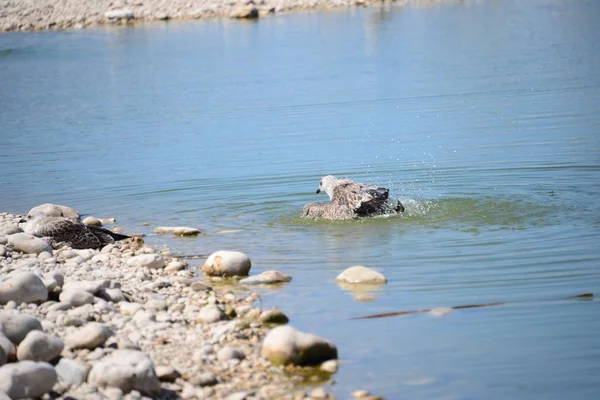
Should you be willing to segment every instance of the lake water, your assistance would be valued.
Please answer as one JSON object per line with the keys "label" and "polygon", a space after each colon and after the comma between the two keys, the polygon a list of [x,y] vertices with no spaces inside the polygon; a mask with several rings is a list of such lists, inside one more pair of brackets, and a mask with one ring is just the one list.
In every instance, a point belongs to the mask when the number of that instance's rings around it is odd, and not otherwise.
{"label": "lake water", "polygon": [[[275,16],[251,24],[232,21],[196,21],[58,32],[0,34],[0,208],[17,214],[45,201],[66,204],[97,217],[114,216],[127,232],[150,232],[155,225],[185,225],[206,229],[206,236],[193,239],[147,236],[148,244],[166,244],[181,254],[206,254],[219,249],[239,249],[253,259],[253,273],[274,269],[290,274],[294,281],[282,288],[262,290],[265,308],[278,304],[296,327],[335,341],[344,362],[330,389],[341,398],[362,387],[391,399],[600,399],[600,301],[566,298],[584,292],[600,292],[600,1],[510,1],[506,0],[360,9]],[[315,192],[320,177],[329,173],[387,187],[406,204],[406,216],[339,223],[308,222],[298,218],[304,202],[326,200]],[[360,263],[384,272],[390,283],[368,293],[374,301],[362,302],[333,282],[339,271]],[[505,306],[462,310],[440,318],[424,315],[361,320],[350,318],[377,313],[488,302],[507,302]]]}

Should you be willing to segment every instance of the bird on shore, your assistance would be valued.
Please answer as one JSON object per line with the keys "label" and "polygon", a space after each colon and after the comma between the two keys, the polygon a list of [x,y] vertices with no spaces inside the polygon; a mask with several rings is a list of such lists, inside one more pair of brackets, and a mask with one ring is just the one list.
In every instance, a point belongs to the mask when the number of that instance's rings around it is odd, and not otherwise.
{"label": "bird on shore", "polygon": [[309,203],[304,206],[303,211],[303,216],[310,218],[320,218],[332,220],[341,220],[392,214],[396,214],[404,212],[404,206],[398,201],[394,204],[390,204],[389,199],[389,189],[381,187],[371,186],[353,181],[349,179],[339,179],[331,175],[327,175],[321,179],[316,193],[324,192],[328,194],[330,202]]}
{"label": "bird on shore", "polygon": [[43,213],[38,213],[34,214],[28,214],[26,218],[25,233],[42,238],[49,242],[54,247],[61,243],[65,243],[69,245],[74,249],[97,249],[111,243],[131,237],[119,234],[100,227],[86,225],[72,218],[62,217],[48,216]]}

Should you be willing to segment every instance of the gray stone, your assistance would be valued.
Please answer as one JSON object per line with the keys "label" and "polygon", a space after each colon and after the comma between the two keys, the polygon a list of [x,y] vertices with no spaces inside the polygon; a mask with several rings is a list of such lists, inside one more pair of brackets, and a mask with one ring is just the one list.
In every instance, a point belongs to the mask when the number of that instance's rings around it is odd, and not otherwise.
{"label": "gray stone", "polygon": [[103,345],[112,334],[111,330],[105,326],[99,323],[91,322],[69,335],[65,341],[68,347],[75,349],[86,348],[92,350],[99,346]]}
{"label": "gray stone", "polygon": [[5,304],[10,301],[14,301],[18,304],[23,303],[42,302],[47,300],[48,292],[42,280],[36,275],[31,272],[20,272],[4,281],[0,282],[0,304]]}
{"label": "gray stone", "polygon": [[225,362],[233,359],[242,360],[246,357],[244,353],[241,350],[227,346],[225,346],[217,352],[217,359],[222,362]]}
{"label": "gray stone", "polygon": [[0,245],[0,257],[2,257],[6,256],[7,251],[5,245]]}
{"label": "gray stone", "polygon": [[16,349],[13,343],[9,340],[4,331],[4,330],[1,323],[0,326],[0,347],[7,358],[8,359],[15,359],[16,357]]}
{"label": "gray stone", "polygon": [[258,275],[245,278],[240,280],[240,284],[252,285],[253,284],[274,284],[288,282],[292,279],[289,275],[284,274],[278,271],[266,271]]}
{"label": "gray stone", "polygon": [[[8,223],[10,224],[0,225],[0,236],[6,236],[15,234],[24,232],[23,231],[23,229],[18,226],[19,225]],[[7,243],[2,243],[5,244]]]}
{"label": "gray stone", "polygon": [[61,302],[53,304],[52,305],[48,307],[48,311],[64,311],[68,310],[72,308],[72,304],[67,302]]}
{"label": "gray stone", "polygon": [[198,281],[194,281],[190,286],[190,287],[192,290],[197,292],[202,291],[208,291],[212,290],[212,287],[203,282]]}
{"label": "gray stone", "polygon": [[62,291],[58,298],[62,302],[66,302],[71,303],[74,307],[78,307],[87,304],[94,304],[94,296],[88,292],[80,290],[72,289],[70,290]]}
{"label": "gray stone", "polygon": [[47,203],[32,208],[27,215],[30,216],[34,216],[40,214],[51,217],[64,217],[79,220],[80,216],[79,212],[72,208],[67,206],[49,203]]}
{"label": "gray stone", "polygon": [[159,269],[165,267],[165,261],[160,255],[156,254],[143,254],[136,256],[132,257],[127,260],[127,266],[134,268],[140,268]]}
{"label": "gray stone", "polygon": [[61,358],[55,368],[59,380],[68,384],[74,387],[78,386],[85,382],[87,379],[88,374],[92,366],[82,361],[67,359],[69,358]]}
{"label": "gray stone", "polygon": [[202,308],[199,312],[198,316],[200,320],[206,323],[211,323],[227,319],[226,315],[217,305],[211,304],[213,305],[208,305]]}
{"label": "gray stone", "polygon": [[157,395],[160,391],[160,382],[155,372],[153,364],[149,357],[144,352],[133,350],[116,350],[93,365],[88,378],[88,383],[97,387],[116,387],[120,389],[125,393],[135,390],[148,395]]}
{"label": "gray stone", "polygon": [[247,276],[251,268],[251,262],[247,255],[238,251],[218,251],[211,254],[207,259],[202,267],[202,271],[207,275],[212,276]]}
{"label": "gray stone", "polygon": [[91,294],[95,294],[102,289],[109,288],[111,282],[107,280],[83,280],[81,281],[68,281],[64,283],[63,288],[62,286],[63,291],[76,290],[80,290],[85,291]]}
{"label": "gray stone", "polygon": [[205,386],[213,386],[219,383],[218,379],[217,378],[212,372],[206,371],[193,375],[190,380],[192,384],[204,387]]}
{"label": "gray stone", "polygon": [[36,398],[52,390],[52,388],[57,381],[57,375],[52,365],[45,362],[36,362],[27,360],[5,365],[0,368],[0,392],[4,392],[13,399],[30,398]]}
{"label": "gray stone", "polygon": [[17,348],[17,359],[21,361],[25,360],[38,361],[44,361],[49,362],[56,358],[62,351],[64,347],[63,341],[59,338],[37,330],[34,330],[29,332]]}
{"label": "gray stone", "polygon": [[18,346],[31,330],[36,330],[42,331],[42,324],[35,318],[26,314],[22,314],[14,311],[4,311],[0,313],[0,323],[2,324],[6,337],[14,344]]}
{"label": "gray stone", "polygon": [[8,356],[5,351],[3,347],[1,345],[0,347],[0,367],[6,363],[8,359]]}
{"label": "gray stone", "polygon": [[231,11],[230,17],[236,19],[258,19],[260,15],[259,10],[255,7],[251,5],[246,5],[242,6],[239,6]]}
{"label": "gray stone", "polygon": [[315,335],[299,331],[288,325],[275,327],[268,333],[263,342],[261,352],[262,355],[276,365],[284,364],[307,365],[317,365],[331,359],[337,359],[337,347],[332,343]]}
{"label": "gray stone", "polygon": [[164,365],[160,365],[155,367],[155,370],[156,374],[160,381],[169,382],[173,382],[182,375],[177,370],[171,366]]}
{"label": "gray stone", "polygon": [[337,276],[335,280],[340,283],[357,284],[383,284],[387,283],[387,278],[382,274],[372,269],[362,266],[354,266],[345,270]]}
{"label": "gray stone", "polygon": [[21,253],[30,254],[38,254],[44,252],[52,252],[52,248],[49,243],[42,239],[23,233],[15,233],[7,236],[9,244],[13,246],[13,250]]}

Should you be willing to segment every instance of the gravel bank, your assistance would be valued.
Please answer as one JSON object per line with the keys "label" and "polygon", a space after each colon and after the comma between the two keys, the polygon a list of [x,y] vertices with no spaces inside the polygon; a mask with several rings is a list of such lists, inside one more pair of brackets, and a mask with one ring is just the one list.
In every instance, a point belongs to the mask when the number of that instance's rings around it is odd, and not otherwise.
{"label": "gravel bank", "polygon": [[[337,371],[337,349],[334,344],[309,333],[301,332],[286,324],[288,319],[281,311],[260,309],[260,295],[234,278],[227,277],[229,272],[247,274],[252,266],[249,257],[238,252],[220,251],[205,260],[204,273],[220,268],[219,277],[199,276],[200,264],[189,268],[184,260],[176,259],[167,248],[152,248],[136,237],[97,249],[74,250],[66,245],[56,249],[37,244],[44,240],[22,233],[21,215],[0,213],[0,399],[4,393],[13,398],[27,397],[105,399],[177,398],[214,399],[278,399],[333,398],[323,390],[322,383]],[[271,271],[271,282],[280,282],[283,274]]]}
{"label": "gravel bank", "polygon": [[[206,18],[242,18],[255,19],[288,11],[361,6],[372,4],[382,4],[379,0],[212,0],[85,0],[5,0],[0,3],[0,31],[23,31],[57,29],[77,29],[100,24],[118,24],[151,21],[184,20]],[[399,0],[395,3],[420,2],[432,2],[424,0]]]}

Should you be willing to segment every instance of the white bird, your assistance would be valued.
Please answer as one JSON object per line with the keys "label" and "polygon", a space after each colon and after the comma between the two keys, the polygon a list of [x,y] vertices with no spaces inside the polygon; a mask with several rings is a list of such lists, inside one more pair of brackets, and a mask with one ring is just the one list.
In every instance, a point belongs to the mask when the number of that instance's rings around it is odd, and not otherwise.
{"label": "white bird", "polygon": [[327,193],[331,202],[310,203],[305,205],[303,209],[303,217],[320,218],[335,220],[350,219],[361,217],[366,217],[379,215],[394,214],[404,212],[404,207],[398,200],[395,205],[389,204],[389,189],[381,187],[369,186],[363,183],[355,182],[349,179],[338,179],[331,175],[327,175],[320,180],[319,187],[316,192],[317,194],[323,191]]}

